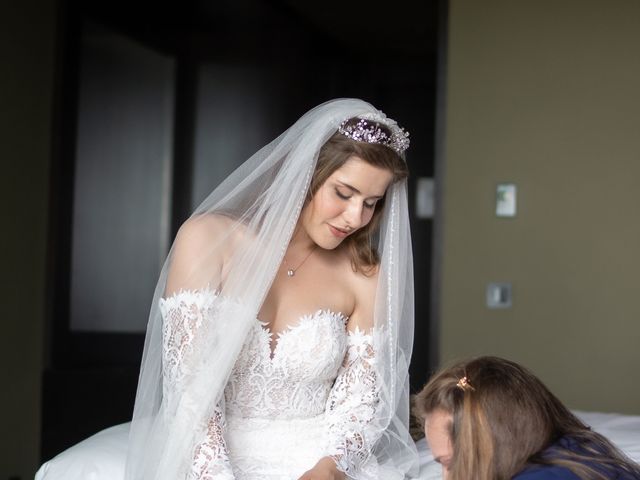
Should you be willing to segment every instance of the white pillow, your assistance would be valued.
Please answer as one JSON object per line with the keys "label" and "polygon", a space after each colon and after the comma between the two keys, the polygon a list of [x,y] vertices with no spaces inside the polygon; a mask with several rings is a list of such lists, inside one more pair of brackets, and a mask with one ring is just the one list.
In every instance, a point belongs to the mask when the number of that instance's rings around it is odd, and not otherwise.
{"label": "white pillow", "polygon": [[594,430],[603,435],[613,443],[624,453],[635,462],[640,463],[640,416],[608,413],[577,411],[572,412]]}
{"label": "white pillow", "polygon": [[438,480],[442,478],[442,466],[436,462],[425,438],[422,438],[416,442],[417,452],[418,450],[420,467],[418,479],[421,480]]}
{"label": "white pillow", "polygon": [[101,431],[66,450],[42,465],[35,476],[35,480],[123,480],[124,474],[128,438],[130,423],[125,423]]}

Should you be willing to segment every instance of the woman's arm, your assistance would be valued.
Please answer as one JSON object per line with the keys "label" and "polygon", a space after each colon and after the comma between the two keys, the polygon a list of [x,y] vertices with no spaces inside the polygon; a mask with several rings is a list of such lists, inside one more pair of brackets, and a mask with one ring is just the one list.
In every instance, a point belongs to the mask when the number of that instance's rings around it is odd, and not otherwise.
{"label": "woman's arm", "polygon": [[[193,360],[203,330],[210,321],[215,321],[220,299],[215,292],[205,290],[197,291],[183,290],[166,299],[161,299],[160,309],[163,317],[163,404],[168,417],[180,408],[180,402],[193,376],[198,374],[199,370]],[[223,401],[214,410],[208,419],[206,424],[197,430],[202,434],[192,453],[192,461],[188,479],[193,480],[228,480],[234,478],[224,437],[225,422]]]}
{"label": "woman's arm", "polygon": [[347,350],[343,362],[328,398],[325,414],[329,442],[327,454],[316,467],[330,459],[334,467],[343,476],[311,477],[307,478],[344,478],[345,475],[351,477],[366,463],[376,442],[382,433],[376,421],[380,396],[379,376],[376,367],[376,355],[373,339],[373,314],[375,295],[377,284],[377,274],[368,277],[358,274],[358,278],[354,281],[355,305],[348,324]]}
{"label": "woman's arm", "polygon": [[206,427],[204,436],[194,449],[192,465],[188,480],[233,480],[234,477],[224,436],[224,430],[226,426],[224,412],[224,402],[221,402],[222,405],[218,405],[209,419]]}
{"label": "woman's arm", "polygon": [[375,444],[381,433],[376,421],[376,416],[380,399],[379,375],[376,370],[376,359],[372,333],[368,334],[356,327],[355,331],[349,333],[348,348],[344,363],[335,382],[328,400],[326,414],[329,436],[329,456],[334,460],[341,471],[349,475],[359,470],[367,461]]}
{"label": "woman's arm", "polygon": [[[181,399],[190,382],[199,372],[198,364],[199,350],[205,337],[211,335],[211,329],[219,319],[217,314],[220,302],[217,291],[221,282],[224,265],[224,251],[221,247],[220,230],[220,218],[209,216],[192,218],[182,226],[174,243],[165,291],[166,297],[160,300],[160,310],[163,322],[163,369],[163,402],[166,414],[170,416],[180,408]],[[229,480],[234,478],[223,433],[225,428],[224,407],[222,402],[214,410],[204,425],[197,429],[201,435],[192,452],[191,464],[187,478],[191,480]]]}

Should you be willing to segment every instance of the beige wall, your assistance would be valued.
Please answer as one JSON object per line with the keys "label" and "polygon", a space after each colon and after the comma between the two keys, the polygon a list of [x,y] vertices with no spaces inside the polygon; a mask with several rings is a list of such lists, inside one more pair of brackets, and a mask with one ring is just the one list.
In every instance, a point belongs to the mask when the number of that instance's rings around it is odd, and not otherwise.
{"label": "beige wall", "polygon": [[[527,364],[572,408],[640,413],[640,1],[454,0],[450,1],[445,153],[443,181],[443,240],[440,345],[441,362],[476,354],[497,354]],[[494,217],[496,184],[507,180],[518,185],[518,215],[513,220]],[[501,311],[485,308],[485,286],[489,281],[511,281],[514,287],[514,308]]]}
{"label": "beige wall", "polygon": [[2,3],[0,9],[0,138],[0,213],[2,221],[0,240],[1,297],[0,340],[0,459],[0,478],[20,477],[24,480],[32,478],[39,460],[40,440],[40,405],[45,274],[46,230],[53,69],[54,13],[54,0],[24,0]]}

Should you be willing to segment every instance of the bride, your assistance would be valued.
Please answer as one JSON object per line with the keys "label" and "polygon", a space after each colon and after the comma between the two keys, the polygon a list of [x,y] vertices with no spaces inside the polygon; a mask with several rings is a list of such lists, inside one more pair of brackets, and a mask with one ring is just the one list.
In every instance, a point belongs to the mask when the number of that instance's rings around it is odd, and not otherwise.
{"label": "bride", "polygon": [[126,480],[153,479],[400,479],[416,465],[416,454],[408,432],[408,370],[413,334],[413,292],[404,153],[409,144],[408,135],[384,114],[361,100],[344,99],[328,102],[311,110],[269,145],[264,147],[227,178],[180,228],[160,278],[151,311],[129,443]]}

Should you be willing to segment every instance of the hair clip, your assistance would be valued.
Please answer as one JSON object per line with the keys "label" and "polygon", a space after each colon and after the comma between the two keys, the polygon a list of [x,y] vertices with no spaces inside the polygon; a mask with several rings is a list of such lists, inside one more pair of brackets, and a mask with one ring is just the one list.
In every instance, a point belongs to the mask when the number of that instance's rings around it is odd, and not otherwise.
{"label": "hair clip", "polygon": [[475,390],[471,384],[469,382],[466,376],[465,376],[461,378],[460,378],[456,385],[456,386],[464,391],[468,389],[473,390]]}

